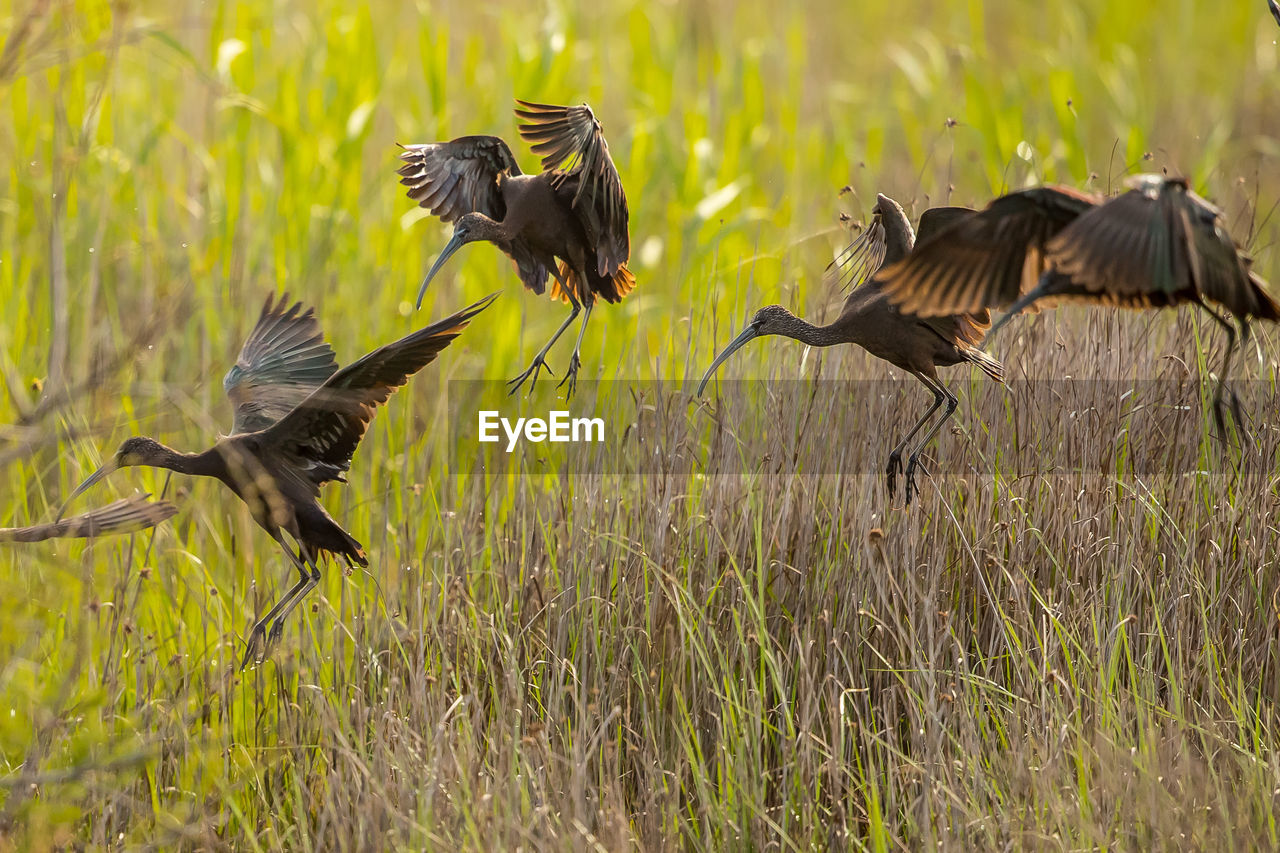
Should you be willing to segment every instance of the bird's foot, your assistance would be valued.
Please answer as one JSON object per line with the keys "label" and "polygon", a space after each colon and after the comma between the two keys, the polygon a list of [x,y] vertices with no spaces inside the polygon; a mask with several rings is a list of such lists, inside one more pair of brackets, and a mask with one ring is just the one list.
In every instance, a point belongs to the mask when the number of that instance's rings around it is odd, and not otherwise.
{"label": "bird's foot", "polygon": [[905,503],[909,505],[913,497],[919,494],[919,488],[916,479],[916,472],[918,468],[927,475],[927,472],[919,462],[919,454],[912,454],[909,459],[905,474]]}
{"label": "bird's foot", "polygon": [[538,353],[527,369],[507,383],[509,387],[509,395],[514,395],[527,380],[529,380],[529,390],[532,391],[540,371],[545,368],[549,374],[554,375],[554,371],[546,364],[543,353]]}
{"label": "bird's foot", "polygon": [[246,650],[240,665],[241,672],[251,663],[257,664],[265,659],[266,650],[269,645],[266,635],[265,625],[260,622],[253,626],[246,643]]}
{"label": "bird's foot", "polygon": [[886,485],[889,498],[892,499],[896,491],[896,479],[898,475],[902,473],[901,452],[895,449],[889,456],[888,463],[886,470]]}
{"label": "bird's foot", "polygon": [[565,394],[566,401],[573,396],[576,386],[576,379],[577,373],[581,365],[579,354],[575,351],[571,357],[569,365],[565,376],[556,387],[559,388],[568,384]]}
{"label": "bird's foot", "polygon": [[275,620],[272,625],[267,637],[267,641],[266,652],[269,653],[280,641],[283,635],[284,623],[284,618],[280,617]]}

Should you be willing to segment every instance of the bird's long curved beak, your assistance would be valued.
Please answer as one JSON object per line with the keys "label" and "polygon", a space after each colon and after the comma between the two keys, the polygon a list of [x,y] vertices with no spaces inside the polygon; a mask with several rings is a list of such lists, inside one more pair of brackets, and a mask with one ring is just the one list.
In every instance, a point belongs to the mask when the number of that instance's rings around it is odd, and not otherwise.
{"label": "bird's long curved beak", "polygon": [[727,345],[715,359],[703,377],[697,390],[696,396],[701,396],[710,379],[720,365],[745,344],[759,336],[758,325],[750,324],[742,332]]}
{"label": "bird's long curved beak", "polygon": [[459,249],[464,245],[463,241],[456,233],[445,246],[425,277],[420,287],[417,298],[416,308],[420,309],[425,293],[430,282],[447,260]]}
{"label": "bird's long curved beak", "polygon": [[78,486],[60,507],[55,520],[61,520],[67,508],[76,498],[120,467],[115,460],[111,459],[105,463]]}

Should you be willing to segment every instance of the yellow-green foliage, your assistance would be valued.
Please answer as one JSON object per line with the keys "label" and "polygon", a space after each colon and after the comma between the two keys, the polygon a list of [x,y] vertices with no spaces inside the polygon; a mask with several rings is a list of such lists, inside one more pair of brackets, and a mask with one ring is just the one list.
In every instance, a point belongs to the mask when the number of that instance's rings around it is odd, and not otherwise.
{"label": "yellow-green foliage", "polygon": [[[1280,199],[1280,33],[1261,0],[1112,2],[739,0],[556,2],[83,2],[8,0],[0,10],[0,440],[0,525],[37,521],[124,436],[144,432],[185,450],[205,447],[231,420],[220,382],[266,293],[286,289],[314,306],[343,363],[498,288],[504,297],[376,417],[345,487],[329,487],[325,504],[370,550],[368,572],[330,571],[270,662],[239,675],[245,630],[290,580],[284,558],[224,487],[137,469],[118,473],[87,502],[164,486],[185,511],[156,531],[91,544],[56,542],[0,552],[0,850],[99,847],[291,849],[733,848],[1275,848],[1276,754],[1277,439],[1274,407],[1244,462],[1206,439],[1203,472],[1065,474],[1006,465],[1001,445],[1028,418],[1050,436],[1069,416],[1008,407],[1007,425],[962,410],[931,453],[955,461],[908,512],[888,506],[879,474],[887,448],[926,400],[911,384],[892,402],[819,400],[805,426],[865,477],[796,477],[783,436],[743,432],[663,385],[637,394],[634,409],[664,436],[692,435],[742,476],[707,478],[654,465],[646,475],[573,477],[553,462],[518,475],[460,476],[447,460],[474,456],[475,446],[450,447],[446,380],[512,377],[559,323],[564,309],[523,292],[505,257],[483,245],[460,252],[414,313],[410,299],[448,231],[402,196],[394,144],[499,133],[528,170],[537,162],[515,137],[512,98],[593,105],[630,198],[635,294],[593,314],[581,378],[644,382],[696,378],[749,309],[775,301],[817,318],[836,304],[821,272],[845,238],[837,213],[863,217],[878,190],[908,204],[979,204],[1000,191],[1046,180],[1110,190],[1131,170],[1182,172],[1226,209],[1233,234],[1252,243],[1261,275],[1280,280],[1271,207]],[[1143,315],[1061,312],[1012,326],[994,348],[1016,377],[1202,378],[1217,329],[1190,310]],[[898,375],[859,351],[814,353],[782,340],[752,344],[721,375],[791,380]],[[1280,338],[1263,328],[1239,372],[1274,389]],[[1061,458],[1114,453],[1117,435],[1084,432]],[[510,408],[542,413],[553,399],[549,383]]]}

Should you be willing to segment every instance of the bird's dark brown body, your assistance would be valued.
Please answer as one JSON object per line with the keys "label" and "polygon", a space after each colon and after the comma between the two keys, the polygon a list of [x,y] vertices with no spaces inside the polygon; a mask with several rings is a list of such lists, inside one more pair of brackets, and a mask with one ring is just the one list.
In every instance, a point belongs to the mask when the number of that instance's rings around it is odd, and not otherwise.
{"label": "bird's dark brown body", "polygon": [[[232,433],[201,453],[182,453],[145,436],[124,441],[111,460],[75,489],[72,499],[114,469],[142,464],[221,481],[246,504],[253,518],[281,547],[299,572],[299,581],[252,627],[244,662],[254,659],[263,646],[279,638],[286,617],[320,579],[319,561],[326,553],[341,557],[350,565],[369,565],[362,546],[319,505],[320,487],[331,481],[345,482],[344,475],[377,407],[411,376],[434,359],[495,296],[370,353],[340,370],[311,311],[268,299],[256,325],[223,385],[236,408]],[[297,555],[284,542],[285,532],[297,542]]]}
{"label": "bird's dark brown body", "polygon": [[245,503],[254,521],[279,542],[281,532],[288,533],[298,544],[303,562],[313,563],[326,553],[343,558],[351,565],[368,566],[363,546],[335,522],[317,501],[320,486],[340,476],[331,476],[320,468],[299,464],[299,460],[289,458],[255,432],[236,434],[222,438],[211,449],[198,453],[178,452],[145,438],[132,439],[126,451],[127,457],[135,453],[149,465],[184,474],[209,477],[219,480]]}
{"label": "bird's dark brown body", "polygon": [[504,140],[491,136],[465,136],[446,142],[405,146],[399,173],[411,199],[453,225],[455,231],[422,283],[418,298],[419,306],[430,280],[454,252],[469,242],[488,241],[499,247],[515,261],[521,282],[536,294],[545,293],[549,275],[554,281],[550,295],[570,303],[571,314],[525,372],[512,381],[513,391],[545,367],[545,354],[581,311],[585,316],[565,378],[571,395],[579,366],[582,337],[596,298],[616,303],[634,288],[635,280],[626,266],[630,251],[626,197],[599,124],[587,106],[563,107],[519,101],[520,133],[542,157],[543,172],[525,176]]}
{"label": "bird's dark brown body", "polygon": [[[759,309],[745,330],[718,355],[698,386],[699,395],[719,365],[749,340],[771,334],[786,336],[816,347],[852,343],[914,376],[933,393],[935,402],[891,452],[886,472],[888,491],[893,495],[897,475],[902,472],[901,455],[907,445],[945,402],[947,411],[929,429],[909,459],[905,475],[907,503],[911,501],[919,455],[945,421],[954,413],[959,401],[938,378],[936,369],[969,361],[998,381],[1003,381],[1004,366],[977,349],[991,320],[986,310],[936,317],[923,317],[903,312],[890,301],[877,272],[883,262],[891,263],[909,255],[917,237],[901,207],[887,196],[879,195],[871,223],[857,242],[842,254],[841,263],[854,269],[854,286],[836,320],[825,326],[813,326],[776,304]],[[925,235],[973,212],[962,208],[934,208],[921,217],[921,234]]]}
{"label": "bird's dark brown body", "polygon": [[[987,320],[979,316],[955,315],[942,318],[925,318],[903,313],[894,306],[875,279],[853,290],[848,298],[841,314],[831,326],[832,334],[845,342],[856,343],[871,354],[905,371],[915,374],[936,375],[934,368],[950,366],[973,360],[971,349],[983,340]],[[904,340],[914,340],[914,346],[903,347]]]}

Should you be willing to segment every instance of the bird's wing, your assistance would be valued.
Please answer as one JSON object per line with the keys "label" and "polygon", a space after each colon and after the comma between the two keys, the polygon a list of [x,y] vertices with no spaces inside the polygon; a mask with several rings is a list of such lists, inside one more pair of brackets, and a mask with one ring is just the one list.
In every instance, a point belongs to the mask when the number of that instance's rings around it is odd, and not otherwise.
{"label": "bird's wing", "polygon": [[886,233],[880,215],[875,215],[862,231],[831,263],[827,268],[827,274],[833,278],[842,290],[856,288],[874,275],[881,268],[886,252]]}
{"label": "bird's wing", "polygon": [[915,243],[919,244],[931,239],[944,229],[978,212],[972,208],[953,206],[940,206],[927,209],[921,214],[916,231]]}
{"label": "bird's wing", "polygon": [[521,171],[507,143],[499,137],[482,135],[461,137],[448,142],[406,145],[400,156],[404,163],[399,169],[400,182],[408,188],[407,196],[449,224],[469,212],[482,213],[496,221],[502,221],[505,216],[505,204],[501,193],[499,179],[502,174],[520,175]]}
{"label": "bird's wing", "polygon": [[541,104],[517,100],[516,116],[521,120],[519,132],[541,159],[544,171],[557,170],[558,188],[568,194],[595,249],[599,276],[611,277],[628,261],[630,253],[628,204],[619,175],[613,162],[600,124],[586,104],[570,107]]}
{"label": "bird's wing", "polygon": [[1047,186],[1014,192],[995,199],[983,210],[967,215],[948,212],[936,226],[922,216],[921,227],[923,233],[907,257],[878,273],[889,299],[903,311],[920,316],[946,316],[1006,306],[1034,285],[1044,267],[1043,248],[1051,237],[1097,203],[1094,197],[1069,188]]}
{"label": "bird's wing", "polygon": [[267,298],[256,325],[245,342],[235,364],[224,377],[224,388],[235,408],[232,434],[257,431],[266,428],[287,414],[332,376],[338,367],[333,351],[326,342],[312,310],[297,303],[287,307],[288,297],[286,293],[276,301],[271,295]]}
{"label": "bird's wing", "polygon": [[[833,277],[842,289],[858,286],[872,277],[881,269],[886,252],[886,232],[881,218],[878,214],[862,231],[832,262],[827,268],[827,274]],[[960,207],[939,207],[927,209],[921,216],[915,241],[927,239],[945,227],[976,212],[972,209]]]}
{"label": "bird's wing", "polygon": [[942,335],[945,340],[953,341],[959,346],[977,347],[981,344],[991,324],[990,309],[982,309],[979,311],[939,317],[920,318],[920,321]]}
{"label": "bird's wing", "polygon": [[1258,309],[1253,313],[1256,317],[1274,322],[1280,323],[1280,301],[1270,292],[1266,281],[1250,270],[1248,274],[1249,286]]}
{"label": "bird's wing", "polygon": [[[406,145],[400,156],[404,163],[398,171],[401,183],[408,187],[407,195],[448,224],[468,213],[480,213],[500,223],[506,217],[506,205],[501,188],[501,177],[505,175],[518,176],[522,173],[507,143],[499,137],[482,135],[461,137],[450,142]],[[544,292],[549,271],[524,242],[517,240],[499,245],[516,263],[519,276],[526,287],[540,294]]]}
{"label": "bird's wing", "polygon": [[549,273],[549,269],[525,241],[521,240],[514,240],[500,244],[500,248],[515,262],[518,275],[525,287],[535,293],[540,295],[545,292]]}
{"label": "bird's wing", "polygon": [[19,528],[0,528],[0,542],[34,542],[57,538],[87,538],[135,531],[151,527],[164,521],[176,514],[178,510],[173,504],[164,501],[152,502],[146,500],[150,495],[142,494],[123,499],[83,514],[49,523]]}
{"label": "bird's wing", "polygon": [[450,316],[395,342],[381,347],[333,374],[328,381],[277,423],[260,433],[260,444],[265,448],[279,448],[315,486],[339,478],[349,467],[351,459],[377,408],[412,375],[429,363],[458,336],[472,318],[497,298],[494,294]]}
{"label": "bird's wing", "polygon": [[1106,299],[1118,298],[1130,307],[1166,305],[1195,295],[1187,208],[1179,199],[1182,193],[1158,192],[1154,196],[1145,189],[1133,189],[1084,213],[1049,241],[1046,247],[1047,256],[1059,273],[1069,277],[1077,287]]}
{"label": "bird's wing", "polygon": [[1220,210],[1191,191],[1165,192],[1165,200],[1182,208],[1185,213],[1185,224],[1190,233],[1191,263],[1197,288],[1200,294],[1221,304],[1238,317],[1265,315],[1268,309],[1266,302],[1269,296],[1263,290],[1261,296],[1255,282],[1260,280],[1251,272],[1249,259],[1243,255],[1223,224]]}

